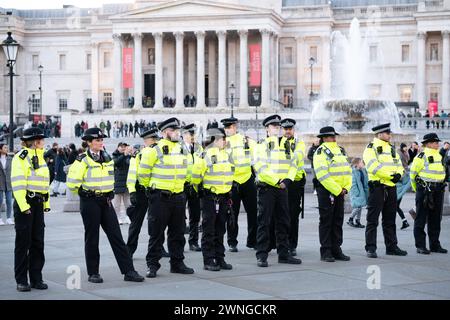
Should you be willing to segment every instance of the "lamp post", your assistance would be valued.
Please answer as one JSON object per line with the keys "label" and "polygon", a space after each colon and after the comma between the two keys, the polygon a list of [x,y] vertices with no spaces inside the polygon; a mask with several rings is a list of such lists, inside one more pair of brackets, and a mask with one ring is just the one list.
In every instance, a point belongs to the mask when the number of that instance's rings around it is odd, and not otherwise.
{"label": "lamp post", "polygon": [[38,66],[39,76],[39,88],[40,98],[39,103],[40,101],[40,121],[42,121],[42,105],[43,107],[42,100],[42,78],[43,66],[41,65]]}
{"label": "lamp post", "polygon": [[[255,105],[255,110],[256,128],[257,140],[259,143],[259,131],[258,114],[258,107],[257,102]],[[255,87],[252,92],[252,95],[254,100],[256,103],[259,99],[259,93],[257,89]]]}
{"label": "lamp post", "polygon": [[314,95],[313,90],[313,67],[316,62],[315,58],[314,57],[310,57],[309,61],[310,69],[311,80],[310,85],[310,101],[312,101]]}
{"label": "lamp post", "polygon": [[229,87],[230,100],[231,108],[231,117],[234,117],[233,109],[234,105],[234,100],[235,88],[234,83],[231,83]]}
{"label": "lamp post", "polygon": [[28,120],[31,121],[31,110],[33,101],[32,100],[30,96],[27,101],[28,103],[29,109]]}
{"label": "lamp post", "polygon": [[7,61],[7,67],[9,67],[9,71],[8,75],[10,79],[10,96],[9,133],[9,148],[10,152],[14,152],[14,143],[13,120],[13,77],[15,76],[13,68],[16,62],[19,45],[16,40],[12,39],[12,33],[7,31],[7,37],[2,43],[2,47],[4,51]]}

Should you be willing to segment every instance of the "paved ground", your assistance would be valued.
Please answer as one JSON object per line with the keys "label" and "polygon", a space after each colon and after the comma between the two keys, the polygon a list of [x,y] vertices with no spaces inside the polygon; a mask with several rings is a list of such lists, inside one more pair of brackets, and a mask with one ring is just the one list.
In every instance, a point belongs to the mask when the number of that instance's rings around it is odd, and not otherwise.
{"label": "paved ground", "polygon": [[[298,266],[280,265],[276,262],[276,255],[273,251],[269,257],[269,268],[260,268],[256,266],[255,252],[243,246],[245,233],[240,233],[239,253],[227,253],[226,259],[235,268],[231,271],[209,272],[202,269],[201,253],[185,252],[187,264],[195,269],[196,273],[188,276],[169,273],[168,259],[164,259],[157,278],[136,284],[123,281],[104,233],[101,238],[101,274],[106,282],[102,284],[90,284],[87,280],[83,248],[83,226],[79,213],[62,213],[63,197],[52,198],[53,212],[46,216],[46,263],[44,269],[44,277],[50,288],[46,291],[32,291],[28,293],[16,292],[13,269],[14,228],[10,226],[0,226],[0,299],[186,299],[191,300],[214,299],[425,299],[450,299],[450,255],[433,254],[427,257],[415,254],[412,228],[398,232],[400,247],[409,251],[408,257],[393,257],[385,255],[381,230],[379,234],[379,259],[369,259],[364,256],[364,231],[344,225],[344,239],[343,250],[353,259],[349,262],[324,263],[319,260],[318,215],[315,196],[308,194],[306,200],[306,218],[300,222],[300,256],[304,263]],[[147,235],[144,229],[134,261],[136,269],[144,275]],[[69,290],[66,285],[70,275],[66,270],[71,266],[79,266],[81,270],[81,289]],[[444,216],[441,239],[443,247],[450,248],[450,216]],[[379,268],[380,289],[368,289],[367,281],[373,270],[367,267]],[[413,194],[407,194],[403,202],[403,208],[409,210],[413,203]],[[245,231],[245,214],[241,214],[239,221]],[[127,226],[122,226],[122,235],[127,236]]]}

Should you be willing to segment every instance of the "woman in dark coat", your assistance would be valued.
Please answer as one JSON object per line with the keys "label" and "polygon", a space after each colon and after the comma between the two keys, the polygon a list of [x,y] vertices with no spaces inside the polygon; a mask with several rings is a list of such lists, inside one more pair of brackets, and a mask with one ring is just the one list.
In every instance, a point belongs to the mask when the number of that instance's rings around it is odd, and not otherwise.
{"label": "woman in dark coat", "polygon": [[[53,186],[53,194],[50,196],[57,196],[59,193],[59,187],[61,183],[64,184],[66,183],[66,173],[64,172],[64,168],[68,163],[64,150],[62,148],[58,148],[57,155],[55,162],[55,180]],[[65,187],[62,195],[66,195]]]}

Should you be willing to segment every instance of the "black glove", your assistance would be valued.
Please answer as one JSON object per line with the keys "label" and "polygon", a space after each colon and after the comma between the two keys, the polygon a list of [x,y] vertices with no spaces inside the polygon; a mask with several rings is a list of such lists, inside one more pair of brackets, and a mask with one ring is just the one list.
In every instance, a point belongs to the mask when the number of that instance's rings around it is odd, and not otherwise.
{"label": "black glove", "polygon": [[131,194],[130,192],[130,199],[131,205],[136,206],[137,204],[137,199],[136,192],[132,192]]}
{"label": "black glove", "polygon": [[280,182],[283,183],[286,187],[286,189],[290,187],[288,186],[293,182],[289,179],[284,179]]}
{"label": "black glove", "polygon": [[398,173],[390,175],[392,176],[391,182],[392,181],[394,183],[396,183],[400,181],[401,179],[401,175]]}

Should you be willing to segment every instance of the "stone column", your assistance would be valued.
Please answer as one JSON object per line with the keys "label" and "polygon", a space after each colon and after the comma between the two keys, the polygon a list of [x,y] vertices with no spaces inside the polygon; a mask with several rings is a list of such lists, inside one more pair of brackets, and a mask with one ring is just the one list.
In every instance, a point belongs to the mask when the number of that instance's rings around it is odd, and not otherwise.
{"label": "stone column", "polygon": [[143,80],[142,71],[142,40],[143,36],[142,33],[133,33],[134,45],[134,58],[135,56],[134,67],[134,109],[142,109],[142,99],[143,95],[142,84]]}
{"label": "stone column", "polygon": [[449,95],[450,85],[450,31],[447,30],[442,31],[443,42],[442,71],[442,88],[441,90],[442,94],[442,98],[441,109],[448,111],[450,107]]}
{"label": "stone column", "polygon": [[329,97],[330,95],[330,87],[331,83],[330,79],[331,75],[330,70],[330,39],[329,35],[326,35],[322,37],[322,86],[321,90],[322,94],[322,97]]}
{"label": "stone column", "polygon": [[99,100],[99,53],[98,55],[99,49],[99,43],[95,42],[91,43],[91,89],[92,109],[95,110],[99,110],[101,106],[100,107]]}
{"label": "stone column", "polygon": [[187,75],[188,79],[187,88],[187,94],[195,94],[196,86],[196,60],[195,56],[196,46],[193,40],[194,39],[188,39],[188,71]]}
{"label": "stone column", "polygon": [[122,57],[121,34],[113,34],[114,46],[113,52],[114,58],[113,68],[114,76],[114,84],[113,107],[115,109],[119,109],[123,107],[122,98],[123,100],[122,83]]}
{"label": "stone column", "polygon": [[266,29],[260,30],[262,39],[262,62],[261,66],[262,70],[262,77],[261,96],[262,100],[261,101],[261,107],[270,107],[271,103],[270,102],[270,36],[271,32]]}
{"label": "stone column", "polygon": [[163,108],[163,64],[163,34],[160,32],[154,32],[153,35],[155,43],[155,102],[154,109]]}
{"label": "stone column", "polygon": [[297,81],[297,87],[296,91],[297,105],[300,105],[302,97],[303,89],[304,85],[303,78],[303,64],[304,60],[303,47],[303,41],[304,41],[302,36],[297,36],[296,39],[296,53]]}
{"label": "stone column", "polygon": [[218,38],[218,107],[224,108],[227,106],[226,99],[226,90],[227,86],[226,79],[226,31],[222,30],[216,31]]}
{"label": "stone column", "polygon": [[209,106],[215,106],[217,105],[217,101],[213,99],[217,99],[217,81],[216,58],[216,43],[215,39],[210,38],[208,42],[208,68],[209,94],[209,98],[213,98],[210,101]]}
{"label": "stone column", "polygon": [[419,103],[419,107],[423,110],[427,109],[426,98],[426,81],[425,77],[426,71],[426,56],[425,52],[426,32],[419,32],[417,35],[417,94],[417,102]]}
{"label": "stone column", "polygon": [[240,91],[239,89],[240,95],[240,100],[239,107],[248,107],[248,30],[239,30],[240,42]]}
{"label": "stone column", "polygon": [[184,77],[183,54],[183,46],[184,32],[175,32],[176,44],[176,103],[175,108],[180,108],[184,107]]}
{"label": "stone column", "polygon": [[197,104],[196,108],[205,108],[205,61],[204,57],[205,53],[205,31],[196,31],[195,34],[197,38]]}
{"label": "stone column", "polygon": [[278,101],[280,101],[279,92],[279,47],[279,35],[277,34],[275,34],[275,71],[274,78],[275,76],[274,84],[275,90],[274,94],[275,94],[274,98]]}

